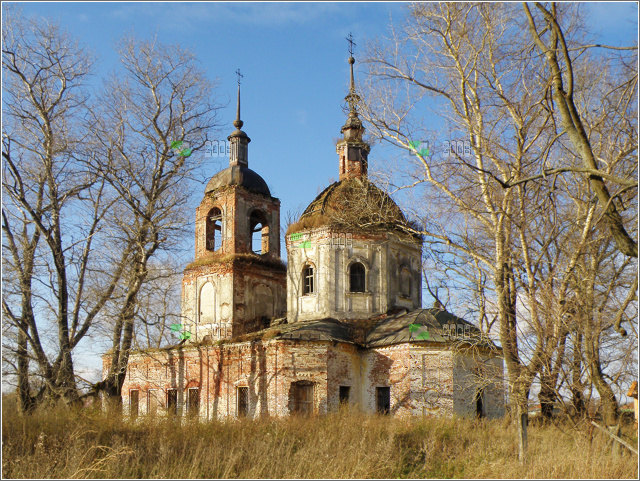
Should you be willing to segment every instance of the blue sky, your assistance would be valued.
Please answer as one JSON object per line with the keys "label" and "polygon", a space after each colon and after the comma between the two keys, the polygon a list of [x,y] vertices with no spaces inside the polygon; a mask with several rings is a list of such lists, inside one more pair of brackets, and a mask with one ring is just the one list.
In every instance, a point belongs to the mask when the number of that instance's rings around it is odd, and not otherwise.
{"label": "blue sky", "polygon": [[[355,57],[362,58],[366,42],[389,34],[389,23],[402,24],[409,4],[401,2],[277,2],[29,2],[18,5],[26,15],[36,15],[61,24],[97,55],[97,78],[115,68],[118,61],[114,49],[116,43],[125,33],[144,38],[155,36],[164,43],[177,43],[193,51],[210,77],[219,81],[218,97],[226,106],[221,115],[224,126],[220,132],[211,132],[212,139],[224,139],[233,129],[231,123],[235,115],[236,69],[243,71],[242,108],[243,128],[252,139],[249,149],[249,165],[266,179],[274,196],[281,199],[281,218],[286,220],[287,212],[299,212],[327,185],[338,176],[334,142],[345,119],[342,106],[347,87],[348,69],[345,37],[351,32],[357,43]],[[597,41],[618,45],[628,43],[637,36],[637,6],[635,2],[617,3],[590,2],[583,4],[588,16],[594,19],[590,29]],[[379,158],[401,154],[380,145],[374,147],[370,156],[371,169],[376,170]],[[208,157],[205,166],[206,176],[210,176],[226,166],[227,158]],[[356,81],[362,77],[361,68],[356,62]],[[200,193],[194,192],[194,207],[201,199]],[[185,254],[192,256],[193,239]]]}
{"label": "blue sky", "polygon": [[[116,66],[115,43],[125,33],[147,38],[156,35],[163,43],[177,43],[193,51],[210,77],[219,81],[218,96],[227,106],[221,114],[224,125],[221,132],[211,132],[212,138],[225,139],[233,129],[231,123],[235,115],[236,71],[239,67],[244,76],[242,87],[242,118],[245,123],[243,129],[252,139],[249,149],[249,165],[266,179],[274,196],[281,199],[283,220],[287,211],[303,209],[329,181],[337,178],[337,158],[334,141],[345,119],[341,107],[347,89],[348,69],[345,37],[351,32],[359,45],[385,31],[390,18],[404,17],[406,3],[209,3],[199,2],[73,3],[27,3],[20,6],[25,14],[36,14],[61,24],[90,48],[98,58],[99,73],[106,73]],[[208,175],[213,175],[227,163],[228,158],[206,158]],[[363,50],[357,45],[356,55]],[[202,199],[197,194],[194,203]]]}
{"label": "blue sky", "polygon": [[[210,78],[219,80],[218,97],[226,106],[221,115],[224,126],[221,131],[210,133],[213,139],[225,139],[233,129],[231,123],[235,115],[236,69],[240,68],[244,75],[242,90],[242,119],[245,123],[243,129],[252,139],[249,149],[249,165],[267,180],[273,195],[281,199],[281,219],[284,224],[288,212],[300,212],[327,185],[339,176],[335,143],[345,119],[341,106],[347,91],[348,68],[346,35],[351,31],[357,43],[355,58],[362,58],[366,42],[388,35],[390,22],[402,24],[409,4],[400,2],[307,2],[301,3],[215,2],[29,2],[18,4],[24,14],[39,16],[60,24],[97,56],[97,79],[117,66],[114,44],[126,33],[142,38],[156,37],[164,43],[178,43],[194,52]],[[584,4],[594,41],[615,45],[627,45],[637,38],[638,8],[636,2],[594,3]],[[405,155],[379,145],[373,147],[370,157],[370,168],[375,170],[384,156]],[[228,160],[222,157],[206,158],[205,168],[208,178],[227,165]],[[184,250],[185,262],[193,256],[193,237]],[[99,367],[99,358],[93,353],[84,360],[94,367]],[[201,201],[204,185],[193,195],[193,207]],[[356,82],[364,70],[356,62]]]}

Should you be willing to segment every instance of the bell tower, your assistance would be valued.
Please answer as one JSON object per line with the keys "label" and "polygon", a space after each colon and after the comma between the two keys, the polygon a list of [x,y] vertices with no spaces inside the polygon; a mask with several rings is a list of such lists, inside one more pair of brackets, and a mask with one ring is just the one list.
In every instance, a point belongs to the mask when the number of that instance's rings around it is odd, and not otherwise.
{"label": "bell tower", "polygon": [[271,196],[268,186],[261,176],[248,167],[248,145],[251,140],[241,128],[244,124],[240,117],[240,74],[237,70],[238,84],[236,118],[233,123],[235,130],[227,137],[230,144],[229,166],[212,177],[205,188],[205,195],[196,211],[195,246],[195,260],[184,270],[182,296],[182,323],[191,333],[192,341],[203,341],[207,335],[211,341],[230,338],[267,327],[271,319],[283,316],[286,310],[286,268],[280,258],[280,200]]}
{"label": "bell tower", "polygon": [[346,121],[341,130],[343,137],[337,144],[336,148],[339,158],[339,179],[342,180],[357,177],[366,177],[367,173],[367,164],[370,147],[363,139],[364,129],[362,122],[358,116],[357,107],[361,97],[356,92],[355,87],[353,67],[355,62],[353,55],[353,47],[355,44],[350,33],[347,38],[349,45],[350,83],[349,92],[345,98],[349,106],[349,113]]}

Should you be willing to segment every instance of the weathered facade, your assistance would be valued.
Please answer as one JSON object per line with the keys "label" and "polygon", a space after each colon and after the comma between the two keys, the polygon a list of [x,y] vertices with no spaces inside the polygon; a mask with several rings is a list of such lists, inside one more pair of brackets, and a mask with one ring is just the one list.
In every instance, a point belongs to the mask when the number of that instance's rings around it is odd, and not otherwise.
{"label": "weathered facade", "polygon": [[[286,239],[288,266],[280,260],[279,199],[273,198],[265,181],[248,167],[248,136],[241,130],[239,90],[236,129],[230,136],[230,166],[210,179],[196,214],[196,258],[184,271],[182,298],[183,325],[190,338],[175,347],[132,353],[122,391],[123,402],[132,415],[191,415],[206,419],[246,416],[284,416],[293,413],[326,413],[346,402],[370,413],[385,413],[401,416],[501,416],[505,410],[500,350],[471,324],[438,307],[422,310],[422,241],[393,200],[367,179],[367,164],[370,147],[363,140],[364,129],[358,115],[351,56],[351,85],[347,100],[351,109],[337,146],[340,180],[326,188],[288,229]],[[109,357],[104,356],[104,373],[108,368]]]}

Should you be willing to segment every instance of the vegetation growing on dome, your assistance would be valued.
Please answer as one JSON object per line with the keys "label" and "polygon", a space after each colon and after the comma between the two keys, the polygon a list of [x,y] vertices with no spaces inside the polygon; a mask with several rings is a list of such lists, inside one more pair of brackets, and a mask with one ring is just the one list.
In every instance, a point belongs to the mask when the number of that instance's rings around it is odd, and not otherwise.
{"label": "vegetation growing on dome", "polygon": [[288,227],[287,234],[306,229],[310,229],[324,226],[360,232],[378,232],[392,230],[396,233],[415,237],[411,224],[407,220],[401,210],[391,197],[366,178],[362,177],[356,177],[336,182],[330,185],[313,200],[302,214],[299,220]]}

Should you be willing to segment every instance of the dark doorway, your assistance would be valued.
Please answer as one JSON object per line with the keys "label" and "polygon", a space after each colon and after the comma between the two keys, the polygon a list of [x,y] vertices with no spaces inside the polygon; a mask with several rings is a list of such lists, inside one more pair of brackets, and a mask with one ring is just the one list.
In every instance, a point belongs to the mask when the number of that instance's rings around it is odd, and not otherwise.
{"label": "dark doorway", "polygon": [[390,410],[390,387],[377,387],[376,390],[377,412],[380,414],[389,414]]}
{"label": "dark doorway", "polygon": [[481,418],[485,416],[484,405],[484,392],[483,390],[479,390],[476,394],[476,417]]}
{"label": "dark doorway", "polygon": [[130,390],[130,414],[131,418],[135,418],[138,416],[139,410],[139,390]]}
{"label": "dark doorway", "polygon": [[249,391],[248,387],[237,387],[237,417],[245,417],[248,415],[249,405],[248,397]]}
{"label": "dark doorway", "polygon": [[339,386],[339,400],[340,404],[348,404],[349,400],[350,390],[350,386]]}
{"label": "dark doorway", "polygon": [[169,415],[177,415],[177,390],[175,389],[168,389],[167,392],[167,411]]}
{"label": "dark doorway", "polygon": [[313,413],[313,396],[314,394],[313,383],[309,381],[298,381],[291,384],[289,396],[289,402],[290,412],[293,414],[309,415]]}

